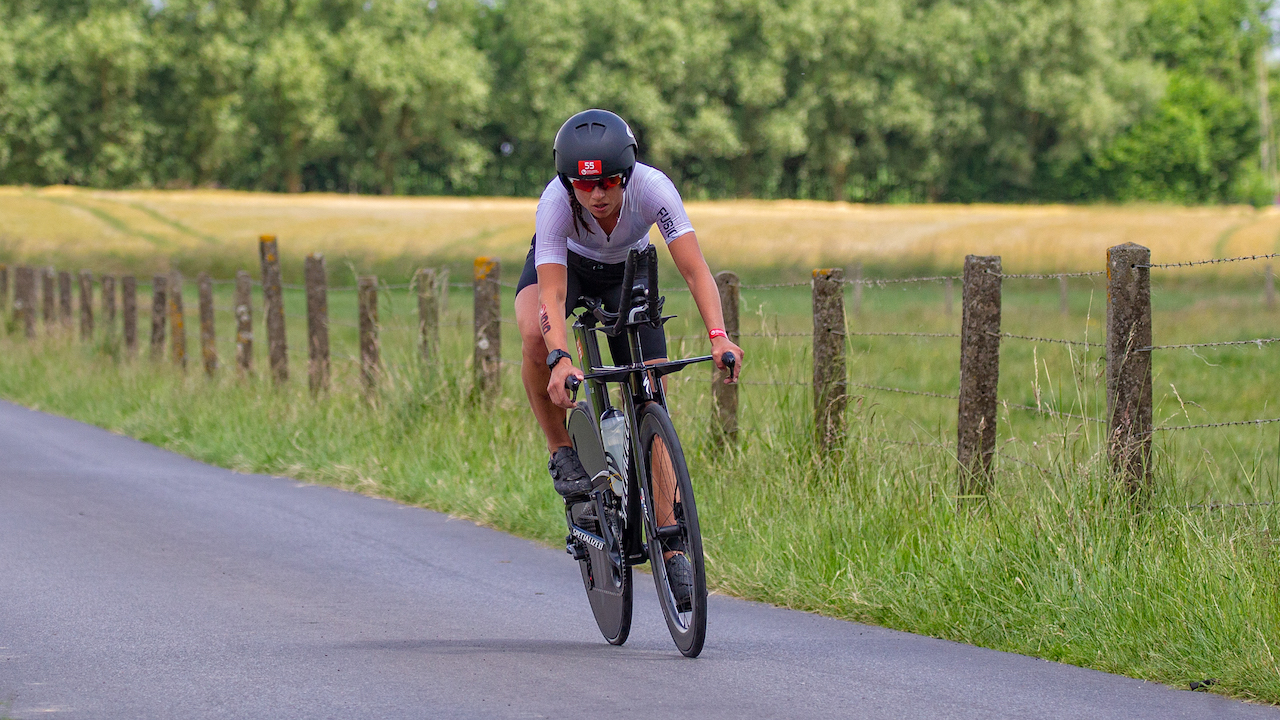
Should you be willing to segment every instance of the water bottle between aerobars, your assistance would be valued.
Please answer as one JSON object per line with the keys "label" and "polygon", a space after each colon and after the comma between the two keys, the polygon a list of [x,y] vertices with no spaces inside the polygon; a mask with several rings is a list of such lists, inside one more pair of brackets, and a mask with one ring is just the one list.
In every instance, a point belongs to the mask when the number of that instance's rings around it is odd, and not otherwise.
{"label": "water bottle between aerobars", "polygon": [[612,467],[616,472],[611,479],[613,492],[618,496],[622,496],[625,489],[625,479],[627,475],[629,449],[630,445],[626,417],[618,408],[610,408],[603,413],[600,422],[601,434],[605,451]]}

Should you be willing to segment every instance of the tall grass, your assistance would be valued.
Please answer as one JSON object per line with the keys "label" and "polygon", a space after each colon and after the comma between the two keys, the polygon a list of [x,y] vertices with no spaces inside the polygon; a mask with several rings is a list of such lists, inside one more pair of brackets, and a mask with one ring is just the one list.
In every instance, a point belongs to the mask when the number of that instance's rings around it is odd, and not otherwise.
{"label": "tall grass", "polygon": [[[1178,685],[1212,677],[1219,693],[1280,703],[1280,666],[1273,653],[1280,596],[1276,506],[1196,507],[1207,500],[1247,502],[1275,498],[1275,430],[1233,428],[1162,434],[1153,496],[1137,506],[1120,493],[1108,469],[1102,425],[1073,419],[1002,409],[996,485],[983,503],[958,499],[954,457],[944,448],[955,440],[954,401],[858,390],[850,409],[848,439],[836,453],[818,453],[812,440],[807,339],[783,334],[806,329],[808,290],[746,291],[743,327],[749,381],[802,384],[743,385],[741,446],[723,451],[710,443],[708,375],[696,367],[672,378],[673,413],[692,465],[714,589],[750,598]],[[385,376],[376,401],[362,401],[354,358],[354,328],[334,325],[335,386],[328,395],[313,399],[300,380],[278,389],[259,376],[241,380],[228,368],[213,380],[142,360],[117,362],[118,346],[105,339],[88,346],[60,336],[27,343],[13,334],[0,339],[0,396],[77,418],[216,464],[244,471],[284,474],[434,508],[555,545],[563,540],[563,514],[545,472],[545,450],[513,372],[490,406],[473,399],[467,359],[468,295],[458,292],[447,312],[439,364],[422,365],[413,346],[412,304],[392,293],[383,303]],[[1277,363],[1266,350],[1228,368],[1229,350],[1156,356],[1159,421],[1254,418],[1272,409],[1265,382]],[[1096,353],[1008,340],[1003,348],[1000,397],[1101,418],[1101,364]],[[955,339],[852,337],[850,377],[869,384],[954,393],[957,359]],[[1269,332],[1275,319],[1239,309],[1256,301],[1243,290],[1206,298],[1203,288],[1171,288],[1157,292],[1157,343]],[[1006,331],[1101,341],[1101,298],[1084,283],[1075,289],[1071,316],[1057,316],[1056,295],[1034,287],[1006,291]],[[942,314],[940,287],[872,292],[851,329],[953,331],[959,317]],[[671,355],[690,355],[704,347],[687,297],[672,293]],[[334,293],[329,303],[335,320],[355,316],[350,294]],[[505,324],[505,358],[516,357],[514,327]],[[305,360],[294,355],[294,378],[304,377]],[[1177,402],[1167,383],[1201,407]],[[289,296],[290,313],[301,315],[301,297]],[[290,347],[304,348],[296,321]]]}

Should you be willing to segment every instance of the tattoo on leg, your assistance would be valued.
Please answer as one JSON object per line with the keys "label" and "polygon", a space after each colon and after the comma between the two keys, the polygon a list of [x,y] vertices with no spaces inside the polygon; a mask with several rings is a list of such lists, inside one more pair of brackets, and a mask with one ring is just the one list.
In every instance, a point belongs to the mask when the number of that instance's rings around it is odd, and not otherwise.
{"label": "tattoo on leg", "polygon": [[547,309],[545,304],[540,305],[540,315],[541,329],[544,336],[551,331],[551,326]]}

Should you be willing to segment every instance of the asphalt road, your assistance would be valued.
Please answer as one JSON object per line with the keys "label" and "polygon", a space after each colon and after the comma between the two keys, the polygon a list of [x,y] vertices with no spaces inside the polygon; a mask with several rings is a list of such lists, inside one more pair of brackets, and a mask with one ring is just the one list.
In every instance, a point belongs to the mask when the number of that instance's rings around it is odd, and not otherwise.
{"label": "asphalt road", "polygon": [[1280,718],[1280,711],[1045,661],[713,596],[706,649],[698,660],[683,659],[671,645],[647,576],[637,577],[636,620],[629,643],[620,649],[604,644],[591,620],[575,563],[564,553],[432,512],[280,478],[239,474],[208,466],[80,423],[0,403],[0,718],[522,718],[546,717],[653,718]]}

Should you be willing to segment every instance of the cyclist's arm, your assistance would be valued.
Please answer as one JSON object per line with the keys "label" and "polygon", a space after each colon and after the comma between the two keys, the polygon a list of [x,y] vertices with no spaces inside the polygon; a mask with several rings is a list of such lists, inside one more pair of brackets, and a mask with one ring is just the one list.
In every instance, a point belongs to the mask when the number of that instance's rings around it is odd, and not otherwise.
{"label": "cyclist's arm", "polygon": [[[539,294],[539,324],[549,353],[557,349],[568,351],[565,305],[567,288],[567,271],[565,266],[553,263],[536,265]],[[566,379],[572,374],[580,378],[584,375],[571,361],[562,359],[552,371],[548,386],[548,393],[555,404],[565,408],[571,408],[575,405],[564,386]]]}
{"label": "cyclist's arm", "polygon": [[[669,242],[668,247],[674,262],[687,284],[708,330],[724,328],[723,310],[721,305],[718,288],[701,251],[695,233],[690,231]],[[732,378],[725,381],[736,380],[741,368],[744,355],[742,349],[725,336],[711,339],[713,360],[718,368],[725,368],[721,358],[725,352],[733,352],[738,360]]]}

